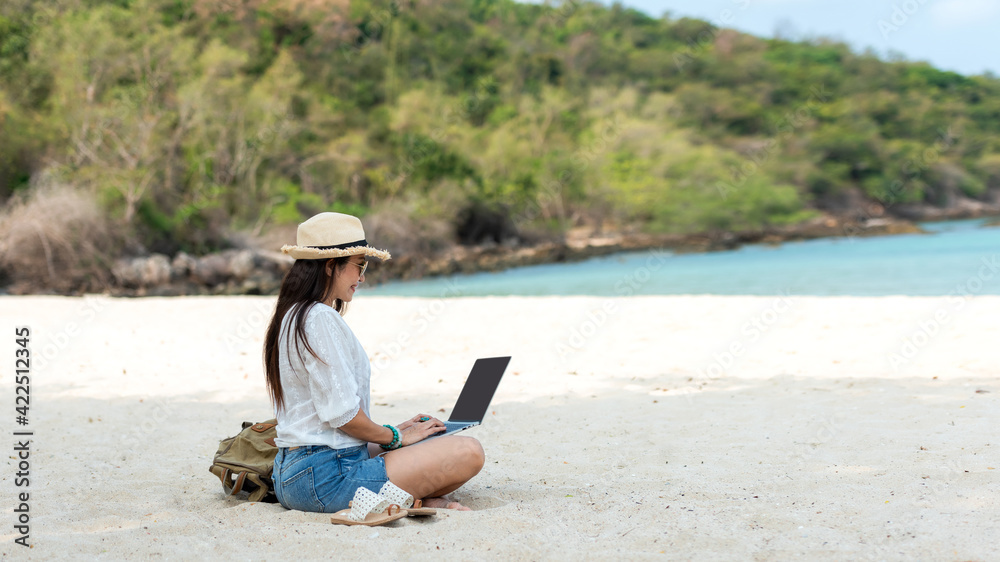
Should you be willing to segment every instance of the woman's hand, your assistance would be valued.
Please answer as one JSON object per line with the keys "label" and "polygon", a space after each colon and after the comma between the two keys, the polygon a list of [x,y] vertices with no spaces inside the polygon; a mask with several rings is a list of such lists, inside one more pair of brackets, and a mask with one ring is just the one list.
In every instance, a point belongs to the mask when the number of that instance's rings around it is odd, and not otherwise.
{"label": "woman's hand", "polygon": [[428,421],[440,421],[432,416],[425,414],[418,414],[412,418],[401,423],[396,425],[397,429],[401,431],[407,428],[416,423]]}
{"label": "woman's hand", "polygon": [[419,415],[398,425],[397,428],[401,433],[402,446],[408,446],[419,442],[431,436],[441,432],[445,429],[444,423],[434,417],[423,415]]}

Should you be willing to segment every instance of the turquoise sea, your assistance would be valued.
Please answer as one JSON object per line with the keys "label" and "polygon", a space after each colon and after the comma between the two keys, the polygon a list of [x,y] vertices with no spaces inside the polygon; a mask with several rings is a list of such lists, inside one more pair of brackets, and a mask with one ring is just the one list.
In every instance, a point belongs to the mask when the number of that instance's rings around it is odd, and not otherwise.
{"label": "turquoise sea", "polygon": [[724,295],[840,295],[863,296],[907,295],[1000,294],[1000,227],[986,227],[983,219],[920,224],[927,234],[832,238],[768,245],[752,245],[729,251],[678,254],[654,250],[617,254],[578,262],[522,267],[495,273],[481,273],[384,284],[360,289],[359,295],[442,297],[503,295],[588,295],[603,296],[705,294]]}

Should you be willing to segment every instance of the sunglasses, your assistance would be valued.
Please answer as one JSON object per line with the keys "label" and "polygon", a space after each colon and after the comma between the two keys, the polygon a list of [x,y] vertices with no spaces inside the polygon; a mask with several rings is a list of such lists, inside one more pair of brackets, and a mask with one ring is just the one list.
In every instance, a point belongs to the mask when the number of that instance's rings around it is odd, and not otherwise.
{"label": "sunglasses", "polygon": [[361,268],[360,275],[358,276],[363,276],[369,264],[369,263],[366,259],[364,262],[360,263],[352,261],[348,261],[348,263],[352,264]]}

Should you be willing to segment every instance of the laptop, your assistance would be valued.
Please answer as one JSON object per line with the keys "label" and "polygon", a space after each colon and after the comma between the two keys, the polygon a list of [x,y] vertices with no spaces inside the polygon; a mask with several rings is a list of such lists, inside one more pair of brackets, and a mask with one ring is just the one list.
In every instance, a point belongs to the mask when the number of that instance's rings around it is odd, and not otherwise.
{"label": "laptop", "polygon": [[497,388],[511,358],[507,357],[482,358],[477,359],[460,394],[448,420],[444,422],[446,427],[445,431],[429,437],[427,439],[448,435],[464,430],[482,423]]}

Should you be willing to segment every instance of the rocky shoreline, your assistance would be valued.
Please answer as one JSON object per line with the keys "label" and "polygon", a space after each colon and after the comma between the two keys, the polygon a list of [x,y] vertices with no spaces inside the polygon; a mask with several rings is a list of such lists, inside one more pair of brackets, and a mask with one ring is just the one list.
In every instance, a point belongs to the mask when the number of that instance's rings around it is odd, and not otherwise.
{"label": "rocky shoreline", "polygon": [[[658,248],[678,252],[700,252],[733,249],[745,244],[782,242],[827,237],[866,236],[921,232],[918,226],[909,221],[883,218],[861,221],[848,221],[828,216],[799,225],[750,232],[686,235],[655,235],[635,233],[608,233],[597,235],[571,231],[564,241],[542,243],[530,246],[500,245],[456,246],[438,255],[427,257],[403,255],[383,264],[376,262],[367,277],[369,283],[376,284],[392,280],[406,280],[463,273],[497,271],[520,266],[577,261],[614,253]],[[112,271],[117,285],[110,294],[120,296],[241,295],[276,295],[282,278],[293,262],[292,258],[278,252],[240,248],[196,258],[181,252],[172,259],[162,254],[119,260]]]}
{"label": "rocky shoreline", "polygon": [[[521,266],[578,261],[619,252],[661,249],[676,252],[702,252],[732,249],[748,244],[776,244],[789,241],[834,237],[873,236],[923,232],[915,223],[904,219],[883,217],[860,220],[823,216],[797,225],[742,232],[725,232],[714,234],[662,235],[621,232],[595,234],[583,229],[572,231],[561,241],[540,243],[528,246],[509,244],[493,244],[474,246],[457,245],[434,256],[398,255],[386,263],[373,262],[365,281],[371,284],[457,274],[498,271]],[[246,248],[229,250],[198,257],[181,252],[172,258],[162,254],[120,259],[112,267],[114,283],[105,293],[127,297],[202,295],[277,295],[282,279],[295,260],[279,252]],[[10,294],[38,294],[36,287],[12,286],[0,291]],[[943,217],[949,219],[995,215],[999,213],[976,213]]]}

